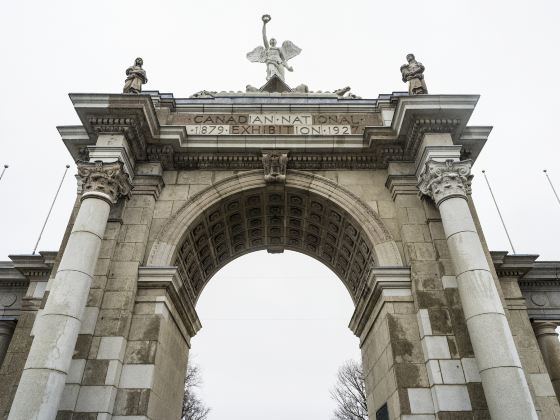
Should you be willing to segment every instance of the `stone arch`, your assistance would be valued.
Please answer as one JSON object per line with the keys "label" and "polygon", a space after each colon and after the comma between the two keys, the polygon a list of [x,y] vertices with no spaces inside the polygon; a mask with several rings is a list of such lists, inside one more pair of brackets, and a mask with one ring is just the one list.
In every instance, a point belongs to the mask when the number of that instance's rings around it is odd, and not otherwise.
{"label": "stone arch", "polygon": [[273,253],[288,249],[304,253],[324,263],[340,277],[356,304],[370,267],[403,267],[403,261],[397,246],[388,230],[376,212],[351,192],[325,177],[310,173],[293,170],[288,171],[285,184],[266,184],[260,170],[243,172],[215,183],[192,197],[162,228],[150,249],[146,266],[178,266],[183,281],[188,278],[191,297],[196,301],[207,282],[224,264],[246,253],[263,249]]}

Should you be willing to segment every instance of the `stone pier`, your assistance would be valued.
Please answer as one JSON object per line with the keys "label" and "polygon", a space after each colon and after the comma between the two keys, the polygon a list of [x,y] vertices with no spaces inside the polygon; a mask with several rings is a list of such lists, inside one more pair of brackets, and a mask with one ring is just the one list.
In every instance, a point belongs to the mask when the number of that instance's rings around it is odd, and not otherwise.
{"label": "stone pier", "polygon": [[557,397],[560,398],[560,346],[559,335],[556,330],[558,327],[558,322],[544,321],[537,321],[533,321],[533,326],[537,340],[555,392]]}

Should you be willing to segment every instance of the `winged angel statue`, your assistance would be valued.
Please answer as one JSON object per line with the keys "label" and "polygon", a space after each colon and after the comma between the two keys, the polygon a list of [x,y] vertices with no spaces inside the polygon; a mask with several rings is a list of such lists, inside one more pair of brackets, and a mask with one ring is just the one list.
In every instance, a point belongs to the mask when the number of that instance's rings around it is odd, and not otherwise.
{"label": "winged angel statue", "polygon": [[262,16],[263,24],[263,28],[262,30],[264,46],[258,46],[252,51],[246,54],[249,61],[254,62],[266,63],[267,67],[267,74],[266,81],[270,80],[275,75],[284,81],[284,68],[291,72],[293,68],[287,64],[288,60],[298,55],[302,50],[290,41],[283,41],[281,48],[277,47],[276,39],[272,38],[268,41],[266,33],[266,25],[271,19],[270,15],[266,14]]}

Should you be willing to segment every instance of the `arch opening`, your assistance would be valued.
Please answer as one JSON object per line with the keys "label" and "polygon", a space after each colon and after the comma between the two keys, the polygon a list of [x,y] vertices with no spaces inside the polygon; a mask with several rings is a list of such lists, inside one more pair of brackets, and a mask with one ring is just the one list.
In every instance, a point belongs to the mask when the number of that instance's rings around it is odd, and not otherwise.
{"label": "arch opening", "polygon": [[[201,399],[212,409],[212,416],[216,418],[271,419],[330,418],[335,408],[329,392],[335,384],[337,370],[347,359],[360,360],[359,339],[347,328],[347,321],[353,311],[353,304],[336,275],[322,263],[300,253],[288,251],[281,255],[270,255],[261,251],[242,256],[221,269],[204,290],[197,304],[197,311],[205,327],[193,339],[188,359],[202,371]],[[283,403],[278,405],[279,394]],[[270,407],[277,407],[271,413]]]}

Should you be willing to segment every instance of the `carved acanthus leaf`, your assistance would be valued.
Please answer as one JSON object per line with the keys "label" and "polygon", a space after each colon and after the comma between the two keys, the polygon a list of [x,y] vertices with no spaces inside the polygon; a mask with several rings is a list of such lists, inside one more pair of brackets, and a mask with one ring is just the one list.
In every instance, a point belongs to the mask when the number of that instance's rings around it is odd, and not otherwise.
{"label": "carved acanthus leaf", "polygon": [[421,193],[431,197],[438,206],[446,198],[457,197],[466,197],[469,192],[472,178],[470,171],[473,162],[471,160],[459,161],[448,160],[441,162],[430,160],[425,164],[425,168],[419,179],[418,187]]}
{"label": "carved acanthus leaf", "polygon": [[83,196],[89,193],[102,193],[108,196],[112,203],[116,203],[119,197],[123,196],[128,197],[130,193],[130,180],[123,168],[123,163],[119,161],[108,163],[97,161],[95,162],[83,162],[78,164],[78,175],[81,179]]}

